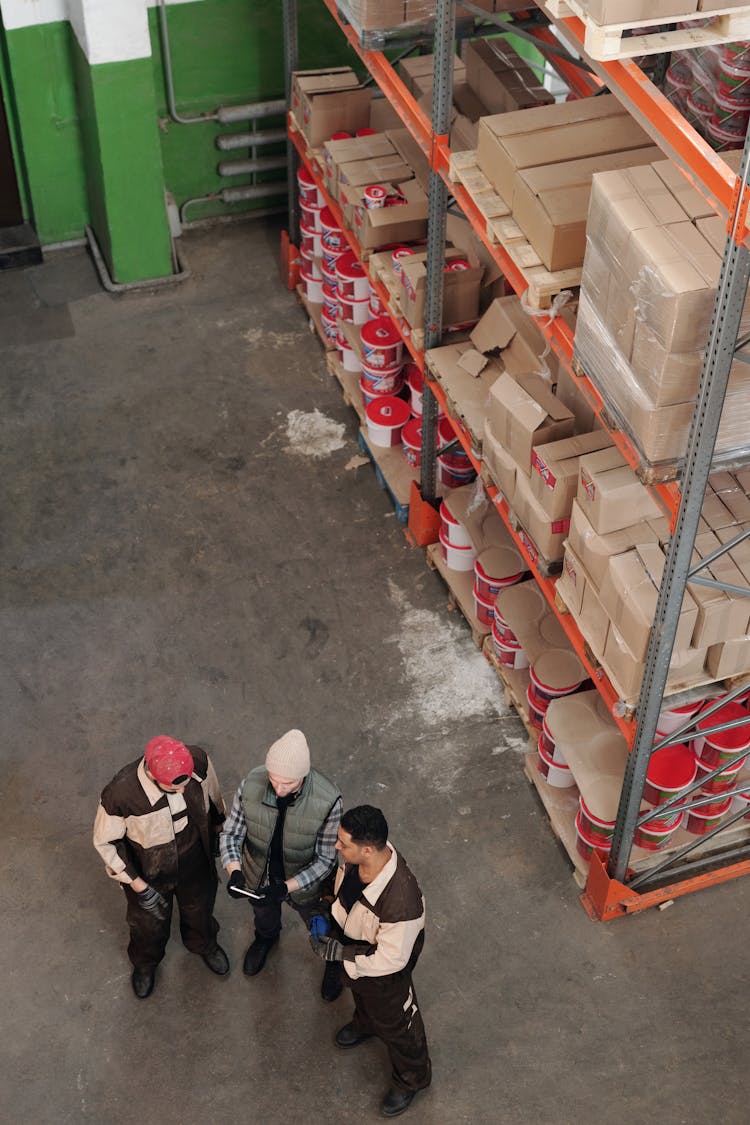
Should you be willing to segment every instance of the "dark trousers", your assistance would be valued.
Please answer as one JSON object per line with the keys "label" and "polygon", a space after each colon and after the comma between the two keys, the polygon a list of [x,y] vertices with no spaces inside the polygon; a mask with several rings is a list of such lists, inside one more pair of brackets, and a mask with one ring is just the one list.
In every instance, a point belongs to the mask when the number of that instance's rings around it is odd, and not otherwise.
{"label": "dark trousers", "polygon": [[412,971],[423,945],[423,935],[420,934],[409,962],[401,972],[381,977],[366,977],[350,980],[345,973],[344,980],[351,987],[355,1006],[352,1022],[354,1031],[360,1034],[372,1034],[381,1039],[387,1048],[392,1068],[391,1083],[394,1088],[408,1093],[426,1088],[431,1082],[431,1065],[424,1026],[412,980]]}
{"label": "dark trousers", "polygon": [[[278,938],[282,928],[281,914],[282,902],[266,903],[267,902],[256,903],[252,902],[252,906],[254,918],[255,936],[267,940],[274,940]],[[302,918],[307,928],[310,928],[310,920],[314,914],[320,913],[320,906],[317,901],[301,905],[289,900],[284,901]]]}
{"label": "dark trousers", "polygon": [[216,895],[217,883],[215,873],[201,847],[192,849],[186,862],[180,862],[177,881],[165,884],[154,880],[153,884],[169,903],[168,916],[161,922],[141,907],[138,897],[126,884],[124,888],[127,899],[127,919],[130,930],[128,956],[134,967],[141,972],[153,972],[158,963],[163,959],[170,932],[173,903],[177,900],[181,941],[189,951],[199,954],[209,951],[215,944],[219,926],[212,913]]}

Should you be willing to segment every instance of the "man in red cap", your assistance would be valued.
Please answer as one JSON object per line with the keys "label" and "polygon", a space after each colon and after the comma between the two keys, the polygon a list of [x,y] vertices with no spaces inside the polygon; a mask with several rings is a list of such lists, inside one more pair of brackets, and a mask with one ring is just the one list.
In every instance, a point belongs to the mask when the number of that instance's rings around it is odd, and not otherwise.
{"label": "man in red cap", "polygon": [[182,942],[188,950],[200,955],[210,970],[221,977],[229,972],[228,958],[216,941],[219,926],[212,914],[218,882],[215,863],[217,837],[225,817],[225,807],[213,765],[204,750],[162,735],[149,740],[143,757],[124,767],[103,790],[94,825],[93,843],[103,859],[108,875],[122,885],[127,901],[127,919],[130,929],[128,955],[133,966],[132,985],[136,996],[143,1000],[153,992],[156,966],[163,958],[170,931],[173,900],[178,902]]}

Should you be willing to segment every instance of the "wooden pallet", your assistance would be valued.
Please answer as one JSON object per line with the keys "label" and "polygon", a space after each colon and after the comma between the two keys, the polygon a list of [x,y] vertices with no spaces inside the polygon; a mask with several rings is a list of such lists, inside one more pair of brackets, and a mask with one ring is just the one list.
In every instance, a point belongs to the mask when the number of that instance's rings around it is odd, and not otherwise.
{"label": "wooden pallet", "polygon": [[562,788],[550,786],[537,768],[537,755],[530,751],[524,758],[524,773],[535,789],[547,814],[552,832],[562,847],[573,868],[573,877],[578,887],[585,887],[589,869],[589,861],[583,858],[577,849],[576,842],[575,819],[578,809],[578,791],[576,787]]}
{"label": "wooden pallet", "polygon": [[580,286],[582,267],[552,272],[548,271],[535,250],[512,217],[511,210],[479,168],[476,151],[452,153],[449,171],[450,179],[464,188],[474,204],[484,216],[488,242],[499,246],[506,252],[529,285],[524,298],[530,307],[540,309],[550,308],[553,299],[562,291]]}
{"label": "wooden pallet", "polygon": [[341,388],[344,400],[357,414],[362,426],[366,426],[367,421],[364,402],[359,384],[359,377],[356,373],[345,370],[336,352],[328,352],[326,358],[327,367],[329,372],[338,382]]}
{"label": "wooden pallet", "polygon": [[433,543],[426,548],[427,564],[441,575],[449,591],[449,609],[458,609],[467,622],[471,630],[473,640],[478,649],[483,650],[485,639],[489,633],[489,627],[480,622],[476,615],[473,593],[474,573],[450,570],[446,565],[440,543]]}
{"label": "wooden pallet", "polygon": [[406,461],[401,446],[389,448],[380,447],[371,443],[364,429],[359,429],[358,442],[361,452],[366,455],[373,465],[378,483],[387,493],[392,501],[398,522],[405,525],[408,521],[409,505],[412,481],[419,480],[419,471],[412,468]]}
{"label": "wooden pallet", "polygon": [[[579,17],[585,25],[584,51],[590,58],[600,61],[608,61],[696,48],[700,49],[713,45],[750,39],[750,5],[740,8],[720,8],[710,13],[693,11],[683,15],[659,16],[607,25],[597,24],[577,0],[546,0],[543,6],[553,18]],[[641,34],[626,34],[644,28],[654,28]],[[678,23],[691,23],[691,28],[677,28]],[[674,30],[662,30],[671,26]]]}
{"label": "wooden pallet", "polygon": [[299,300],[308,315],[311,331],[317,335],[326,352],[334,351],[336,346],[335,343],[327,338],[324,331],[321,315],[323,306],[309,301],[302,286],[298,284],[296,291]]}
{"label": "wooden pallet", "polygon": [[526,693],[530,682],[528,669],[514,669],[500,663],[495,653],[492,636],[488,635],[485,639],[482,649],[483,656],[496,673],[502,685],[506,704],[514,709],[525,726],[531,746],[535,748],[538,741],[539,732],[531,724]]}

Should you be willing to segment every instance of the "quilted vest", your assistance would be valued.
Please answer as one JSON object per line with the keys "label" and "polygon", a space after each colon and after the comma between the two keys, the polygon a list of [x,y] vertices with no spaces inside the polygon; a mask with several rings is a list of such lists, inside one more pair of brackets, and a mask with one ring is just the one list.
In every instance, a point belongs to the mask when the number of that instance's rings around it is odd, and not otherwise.
{"label": "quilted vest", "polygon": [[[339,795],[338,789],[323,774],[311,769],[294,804],[287,807],[282,838],[282,852],[285,877],[289,879],[314,859],[316,837]],[[270,846],[278,815],[275,792],[269,782],[265,766],[253,768],[242,784],[242,802],[246,828],[246,836],[243,851],[242,870],[249,887],[259,887],[264,875]],[[318,896],[322,879],[308,888],[293,893],[292,898],[296,903],[303,904],[315,900]]]}

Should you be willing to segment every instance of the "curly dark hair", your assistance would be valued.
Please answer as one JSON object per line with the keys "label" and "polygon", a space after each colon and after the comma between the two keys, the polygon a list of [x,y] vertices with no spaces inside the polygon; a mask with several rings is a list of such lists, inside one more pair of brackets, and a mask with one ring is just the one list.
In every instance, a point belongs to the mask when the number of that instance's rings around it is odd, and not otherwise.
{"label": "curly dark hair", "polygon": [[366,845],[372,846],[379,851],[386,847],[388,836],[388,825],[381,809],[368,805],[361,805],[345,811],[341,820],[341,826],[351,837],[353,842],[359,846]]}

